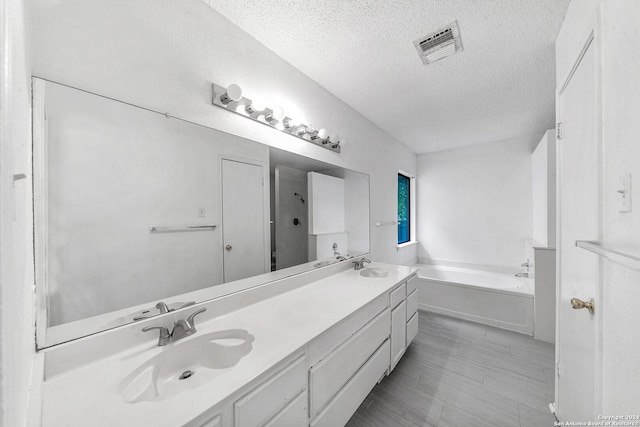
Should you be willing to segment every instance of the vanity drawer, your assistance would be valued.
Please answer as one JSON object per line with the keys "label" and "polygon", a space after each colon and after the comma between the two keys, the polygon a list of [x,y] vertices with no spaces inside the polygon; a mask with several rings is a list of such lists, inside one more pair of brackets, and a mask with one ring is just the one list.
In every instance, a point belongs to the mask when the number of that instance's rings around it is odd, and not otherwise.
{"label": "vanity drawer", "polygon": [[261,425],[268,419],[273,416],[295,397],[298,397],[298,393],[307,387],[307,362],[306,353],[292,361],[284,368],[243,397],[234,402],[235,427],[252,427]]}
{"label": "vanity drawer", "polygon": [[222,415],[218,415],[214,417],[214,418],[207,421],[203,424],[200,425],[200,427],[221,427],[223,426],[222,421]]}
{"label": "vanity drawer", "polygon": [[390,336],[390,310],[388,308],[345,342],[319,363],[311,368],[309,376],[310,384],[310,398],[312,415],[322,408],[358,370],[385,340]]}
{"label": "vanity drawer", "polygon": [[404,283],[390,293],[390,308],[394,308],[401,302],[405,299],[406,295],[406,284]]}
{"label": "vanity drawer", "polygon": [[406,336],[407,344],[407,348],[409,345],[417,335],[419,327],[419,320],[418,322],[419,316],[417,312],[416,312],[407,323],[406,330],[407,338]]}
{"label": "vanity drawer", "polygon": [[383,294],[355,312],[346,319],[342,321],[325,332],[319,337],[313,340],[309,346],[309,365],[313,366],[323,359],[354,334],[387,308],[388,304],[388,298],[387,294]]}
{"label": "vanity drawer", "polygon": [[411,317],[417,312],[418,308],[418,294],[417,290],[414,290],[412,294],[410,294],[407,298],[407,308],[406,321],[408,322]]}
{"label": "vanity drawer", "polygon": [[414,291],[417,289],[418,282],[418,278],[417,275],[415,275],[408,281],[407,282],[407,295],[409,295]]}
{"label": "vanity drawer", "polygon": [[311,427],[332,427],[345,425],[361,403],[378,381],[384,374],[388,367],[390,355],[390,347],[389,340],[386,340],[376,351],[360,370],[356,373],[310,424]]}

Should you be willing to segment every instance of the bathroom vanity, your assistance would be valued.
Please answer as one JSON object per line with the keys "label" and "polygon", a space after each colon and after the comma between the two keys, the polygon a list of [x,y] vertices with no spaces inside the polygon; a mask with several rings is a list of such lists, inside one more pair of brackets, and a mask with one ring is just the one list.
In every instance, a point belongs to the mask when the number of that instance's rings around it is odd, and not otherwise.
{"label": "bathroom vanity", "polygon": [[[44,350],[45,378],[43,390],[42,426],[128,425],[197,426],[343,426],[377,382],[392,371],[417,333],[418,325],[414,268],[376,263],[357,271],[346,261],[173,312],[161,319],[149,319]],[[165,346],[158,346],[156,332],[142,333],[141,328],[159,323],[167,325],[202,308],[208,309],[196,318],[197,333]]]}

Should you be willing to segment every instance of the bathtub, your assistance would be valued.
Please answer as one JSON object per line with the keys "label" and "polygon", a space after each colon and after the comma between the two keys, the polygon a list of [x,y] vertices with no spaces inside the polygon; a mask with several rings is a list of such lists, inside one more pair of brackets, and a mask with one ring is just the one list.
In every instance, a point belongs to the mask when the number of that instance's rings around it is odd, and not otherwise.
{"label": "bathtub", "polygon": [[418,283],[419,309],[448,315],[530,335],[534,333],[534,298],[532,286],[527,279],[519,278],[512,274],[426,264],[417,264],[413,266],[419,269],[417,279]]}

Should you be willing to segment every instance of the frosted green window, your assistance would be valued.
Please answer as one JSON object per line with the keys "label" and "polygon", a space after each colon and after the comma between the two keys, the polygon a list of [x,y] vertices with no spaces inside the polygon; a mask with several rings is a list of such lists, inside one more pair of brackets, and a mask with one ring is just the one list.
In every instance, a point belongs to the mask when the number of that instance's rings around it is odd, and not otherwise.
{"label": "frosted green window", "polygon": [[410,241],[410,178],[400,173],[398,175],[398,216],[397,214],[398,222],[398,244],[406,243]]}

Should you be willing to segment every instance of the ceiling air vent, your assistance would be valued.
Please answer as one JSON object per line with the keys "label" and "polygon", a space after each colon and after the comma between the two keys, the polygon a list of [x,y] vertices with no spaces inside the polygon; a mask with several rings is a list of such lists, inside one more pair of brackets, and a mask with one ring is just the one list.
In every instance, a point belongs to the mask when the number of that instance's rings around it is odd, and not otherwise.
{"label": "ceiling air vent", "polygon": [[452,55],[463,50],[458,29],[457,21],[454,22],[414,41],[414,45],[420,57],[425,65]]}

